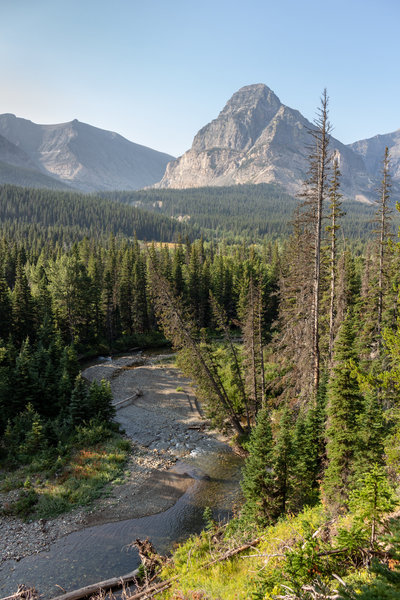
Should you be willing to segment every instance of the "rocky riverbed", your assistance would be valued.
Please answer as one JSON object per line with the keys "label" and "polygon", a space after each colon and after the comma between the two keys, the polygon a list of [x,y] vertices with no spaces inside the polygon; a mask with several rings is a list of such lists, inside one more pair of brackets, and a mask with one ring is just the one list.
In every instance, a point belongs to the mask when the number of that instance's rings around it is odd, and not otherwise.
{"label": "rocky riverbed", "polygon": [[[187,489],[193,480],[191,475],[173,466],[177,461],[191,454],[211,451],[225,445],[225,440],[215,432],[207,428],[189,380],[183,377],[179,371],[168,363],[154,364],[155,360],[137,356],[128,356],[90,366],[82,372],[88,381],[106,379],[110,381],[113,397],[118,409],[116,418],[133,444],[133,450],[125,472],[125,478],[122,484],[108,487],[104,496],[88,509],[79,509],[55,519],[27,523],[13,517],[0,517],[1,544],[0,549],[0,563],[11,559],[18,560],[25,556],[43,551],[53,542],[68,533],[91,525],[146,516],[168,510]],[[15,491],[0,495],[0,503],[11,501]],[[117,404],[127,398],[128,403]]]}

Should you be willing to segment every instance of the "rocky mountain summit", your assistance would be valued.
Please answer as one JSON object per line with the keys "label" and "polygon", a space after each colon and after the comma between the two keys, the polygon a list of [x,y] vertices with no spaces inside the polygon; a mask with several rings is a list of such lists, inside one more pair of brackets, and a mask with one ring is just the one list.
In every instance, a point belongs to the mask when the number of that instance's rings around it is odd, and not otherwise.
{"label": "rocky mountain summit", "polygon": [[400,181],[400,129],[395,132],[381,135],[377,135],[369,139],[361,140],[354,143],[348,146],[354,151],[362,157],[369,173],[378,180],[381,176],[382,162],[386,145],[390,153],[390,171],[394,184],[399,187]]}
{"label": "rocky mountain summit", "polygon": [[[51,181],[86,192],[105,190],[133,190],[148,186],[160,180],[167,164],[173,157],[129,141],[116,133],[100,129],[76,120],[67,123],[52,125],[39,125],[11,114],[2,114],[0,118],[0,160],[6,165],[33,170],[35,174],[50,177]],[[15,173],[15,168],[9,170]]]}
{"label": "rocky mountain summit", "polygon": [[[155,187],[162,188],[185,188],[207,186],[222,186],[239,184],[276,183],[281,185],[290,193],[298,192],[307,173],[309,146],[312,141],[308,131],[314,127],[300,112],[282,104],[273,91],[263,84],[256,84],[243,87],[232,96],[217,118],[200,130],[194,139],[192,148],[183,155],[168,164],[164,177]],[[347,197],[368,202],[374,193],[374,177],[368,172],[362,156],[353,149],[332,138],[331,143],[331,150],[338,158],[342,174],[342,188]]]}

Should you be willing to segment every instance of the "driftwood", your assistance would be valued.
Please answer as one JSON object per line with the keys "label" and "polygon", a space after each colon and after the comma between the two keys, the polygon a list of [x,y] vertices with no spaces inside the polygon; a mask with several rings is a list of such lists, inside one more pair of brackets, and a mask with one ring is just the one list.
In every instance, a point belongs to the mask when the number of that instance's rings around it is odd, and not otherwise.
{"label": "driftwood", "polygon": [[[109,590],[117,587],[121,587],[125,584],[135,580],[138,575],[139,570],[135,569],[134,571],[123,576],[111,578],[94,584],[89,585],[74,591],[52,598],[52,600],[80,600],[97,593],[101,590]],[[5,598],[0,600],[6,600]]]}
{"label": "driftwood", "polygon": [[138,600],[151,598],[156,595],[168,589],[177,578],[177,577],[172,578],[174,579],[169,579],[161,582],[157,584],[152,585],[145,588],[131,596],[127,597],[126,600]]}
{"label": "driftwood", "polygon": [[246,550],[259,544],[262,538],[261,537],[253,540],[253,541],[243,545],[241,547],[230,550],[225,553],[221,556],[205,564],[202,568],[207,568],[217,563],[221,562],[230,558]]}
{"label": "driftwood", "polygon": [[3,600],[37,600],[39,597],[39,595],[35,588],[29,588],[22,584],[18,586],[16,593],[10,596],[0,599]]}
{"label": "driftwood", "polygon": [[142,395],[142,391],[141,390],[137,390],[133,395],[129,397],[114,403],[113,402],[113,407],[117,410],[132,402]]}
{"label": "driftwood", "polygon": [[136,539],[132,545],[138,549],[139,556],[146,573],[146,577],[151,577],[155,574],[156,569],[160,567],[166,562],[167,558],[158,554],[148,538],[144,540]]}

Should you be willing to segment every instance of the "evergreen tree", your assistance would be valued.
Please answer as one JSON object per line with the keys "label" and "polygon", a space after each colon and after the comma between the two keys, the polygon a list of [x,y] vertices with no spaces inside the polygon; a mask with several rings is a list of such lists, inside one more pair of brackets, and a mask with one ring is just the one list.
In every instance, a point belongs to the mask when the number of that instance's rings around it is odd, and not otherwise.
{"label": "evergreen tree", "polygon": [[100,383],[93,381],[90,386],[89,391],[89,401],[91,417],[106,422],[110,422],[115,414],[115,409],[113,405],[113,400],[110,383],[103,379]]}
{"label": "evergreen tree", "polygon": [[79,425],[86,421],[89,421],[92,416],[91,409],[91,405],[87,385],[80,374],[76,378],[70,401],[69,410],[70,415],[73,425]]}
{"label": "evergreen tree", "polygon": [[285,407],[280,418],[278,431],[275,440],[273,455],[273,466],[275,477],[274,484],[274,488],[278,514],[285,514],[287,508],[290,503],[293,486],[292,474],[294,454],[293,451],[292,425],[290,413],[287,407]]}
{"label": "evergreen tree", "polygon": [[12,305],[10,291],[6,282],[4,278],[0,277],[0,339],[7,339],[12,330]]}
{"label": "evergreen tree", "polygon": [[20,256],[17,263],[15,284],[12,295],[13,340],[20,345],[28,336],[33,342],[34,332],[34,303],[22,261]]}
{"label": "evergreen tree", "polygon": [[363,476],[357,483],[356,489],[350,494],[348,503],[350,510],[361,523],[369,528],[371,549],[375,547],[377,528],[382,523],[385,516],[394,508],[396,504],[394,492],[388,482],[387,476],[383,467],[375,464]]}
{"label": "evergreen tree", "polygon": [[246,502],[245,507],[245,512],[259,524],[264,525],[273,521],[277,514],[277,505],[274,493],[275,486],[274,482],[275,478],[273,452],[273,442],[269,411],[265,408],[258,412],[256,426],[253,428],[248,446],[249,455],[246,459],[243,471],[243,475],[241,485]]}
{"label": "evergreen tree", "polygon": [[326,228],[330,235],[330,263],[329,267],[330,273],[330,295],[329,318],[329,359],[331,364],[333,359],[333,350],[335,334],[336,304],[336,284],[337,262],[337,232],[340,227],[338,220],[345,214],[341,209],[341,199],[342,195],[339,192],[340,180],[340,169],[336,158],[333,165],[333,174],[331,184],[329,189],[330,209],[329,219],[330,223]]}
{"label": "evergreen tree", "polygon": [[341,326],[335,346],[333,372],[328,384],[327,427],[326,433],[327,439],[327,451],[328,465],[324,476],[323,489],[325,499],[334,511],[343,508],[347,503],[349,491],[354,482],[356,456],[361,451],[358,424],[364,408],[364,404],[353,362],[356,358],[354,348],[354,332],[351,318],[349,315]]}

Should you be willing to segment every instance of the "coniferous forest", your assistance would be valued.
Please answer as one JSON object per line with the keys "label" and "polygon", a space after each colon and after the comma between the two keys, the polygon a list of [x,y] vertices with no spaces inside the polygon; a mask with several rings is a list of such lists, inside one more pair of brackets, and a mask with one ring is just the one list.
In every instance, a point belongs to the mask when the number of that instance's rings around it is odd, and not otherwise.
{"label": "coniferous forest", "polygon": [[[13,473],[24,467],[29,474],[16,504],[2,509],[26,518],[58,514],[95,497],[101,487],[74,496],[71,488],[60,498],[41,497],[30,481],[39,472],[49,479],[66,472],[77,448],[92,447],[107,439],[113,479],[118,474],[130,450],[113,421],[112,395],[107,382],[87,384],[81,377],[79,360],[100,354],[112,354],[134,347],[170,345],[178,352],[178,367],[196,383],[196,392],[212,425],[231,437],[234,448],[244,456],[242,484],[243,500],[230,524],[220,527],[208,514],[205,530],[182,545],[161,573],[161,581],[170,582],[163,592],[167,598],[257,598],[261,599],[400,598],[400,531],[396,517],[400,472],[400,428],[399,395],[400,321],[399,310],[400,246],[396,238],[397,217],[391,196],[389,152],[382,156],[381,182],[375,205],[359,217],[340,192],[340,166],[329,151],[328,101],[324,94],[311,138],[314,145],[303,190],[297,201],[275,190],[275,202],[291,209],[290,226],[274,213],[269,227],[268,214],[251,210],[263,202],[244,186],[223,205],[227,189],[220,191],[221,208],[209,213],[214,191],[201,190],[201,198],[169,191],[162,210],[148,210],[147,204],[160,202],[156,192],[136,193],[136,207],[131,206],[133,194],[98,197],[4,186],[0,190],[0,456],[5,485],[12,486]],[[197,202],[197,217],[186,223],[170,217],[193,211]],[[225,558],[210,567],[210,554]],[[249,193],[245,210],[237,199]],[[243,209],[248,217],[238,226]],[[267,221],[259,227],[262,213]]]}

